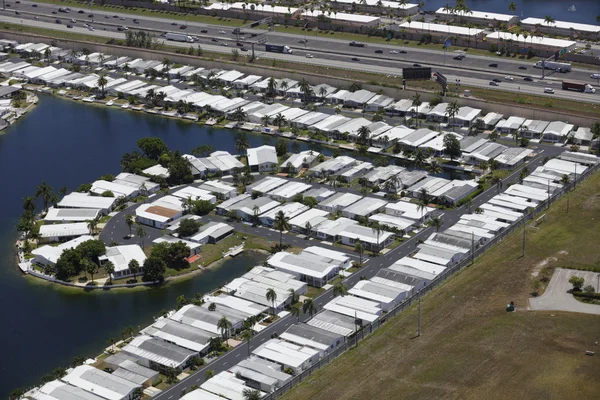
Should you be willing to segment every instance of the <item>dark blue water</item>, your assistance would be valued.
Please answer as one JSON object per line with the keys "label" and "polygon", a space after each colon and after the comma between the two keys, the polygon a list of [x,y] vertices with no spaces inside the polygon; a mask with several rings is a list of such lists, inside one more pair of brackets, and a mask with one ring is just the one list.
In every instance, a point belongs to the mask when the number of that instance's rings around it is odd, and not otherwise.
{"label": "dark blue water", "polygon": [[[600,15],[600,0],[513,0],[517,8],[514,13],[523,18],[532,17],[544,18],[544,16],[548,15],[552,16],[555,20],[559,20],[591,24],[597,24],[596,20],[596,16]],[[513,14],[507,9],[512,0],[466,0],[466,4],[473,10],[500,13]],[[435,10],[446,5],[454,6],[457,1],[439,0],[426,0],[424,10]],[[566,11],[571,5],[575,5],[576,11],[572,12]],[[417,3],[417,1],[412,1],[412,3]]]}
{"label": "dark blue water", "polygon": [[[204,293],[242,274],[248,266],[263,262],[254,256],[243,256],[228,262],[222,267],[184,282],[178,283],[165,288],[131,293],[86,293],[67,294],[51,285],[32,282],[22,276],[15,266],[13,247],[16,234],[15,225],[21,212],[22,198],[33,195],[38,184],[44,180],[57,190],[64,185],[72,189],[85,182],[89,182],[106,173],[118,174],[121,154],[135,150],[137,139],[148,136],[157,136],[163,139],[170,148],[185,151],[202,144],[211,144],[217,149],[234,152],[235,134],[229,130],[209,129],[195,124],[120,110],[78,103],[43,95],[37,108],[0,136],[0,237],[0,342],[4,348],[0,365],[0,397],[6,398],[11,389],[33,385],[44,374],[61,365],[67,365],[75,355],[93,356],[104,348],[109,337],[118,337],[124,327],[144,325],[162,310],[172,308],[178,295]],[[251,133],[249,140],[252,146],[275,141],[273,138]],[[314,148],[329,155],[330,150]],[[308,148],[308,144],[300,143],[303,150]]]}

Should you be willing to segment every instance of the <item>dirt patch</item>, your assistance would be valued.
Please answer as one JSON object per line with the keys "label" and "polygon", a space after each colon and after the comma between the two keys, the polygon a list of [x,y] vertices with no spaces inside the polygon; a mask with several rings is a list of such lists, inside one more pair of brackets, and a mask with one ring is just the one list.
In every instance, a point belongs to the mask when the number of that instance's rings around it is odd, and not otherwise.
{"label": "dirt patch", "polygon": [[543,268],[549,265],[548,264],[558,261],[559,260],[555,257],[549,257],[536,264],[531,273],[532,277],[537,277],[539,274],[542,268]]}

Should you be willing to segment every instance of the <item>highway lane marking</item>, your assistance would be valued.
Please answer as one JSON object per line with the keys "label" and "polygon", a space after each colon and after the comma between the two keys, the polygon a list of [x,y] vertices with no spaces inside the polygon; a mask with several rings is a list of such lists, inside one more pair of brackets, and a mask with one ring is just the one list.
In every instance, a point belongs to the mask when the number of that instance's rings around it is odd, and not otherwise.
{"label": "highway lane marking", "polygon": [[238,354],[237,353],[236,358],[240,357],[241,354]]}

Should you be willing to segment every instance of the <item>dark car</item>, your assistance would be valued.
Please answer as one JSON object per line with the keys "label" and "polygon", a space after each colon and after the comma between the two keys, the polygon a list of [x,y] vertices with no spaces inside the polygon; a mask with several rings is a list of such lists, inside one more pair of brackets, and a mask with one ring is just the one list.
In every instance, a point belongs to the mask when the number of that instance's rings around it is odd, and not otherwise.
{"label": "dark car", "polygon": [[494,79],[491,80],[498,83],[499,83],[502,81],[498,78],[494,78]]}
{"label": "dark car", "polygon": [[214,38],[212,38],[211,41],[214,42],[218,42],[218,39]]}
{"label": "dark car", "polygon": [[79,14],[83,14],[86,12],[83,10],[79,10],[78,12]]}
{"label": "dark car", "polygon": [[15,11],[16,16],[17,15],[21,15],[21,13],[19,11]]}
{"label": "dark car", "polygon": [[498,66],[498,64],[496,63],[493,63],[489,64],[489,67],[493,67],[497,68]]}
{"label": "dark car", "polygon": [[133,19],[133,23],[138,24],[139,24],[139,19]]}
{"label": "dark car", "polygon": [[239,42],[238,42],[235,44],[239,47],[243,47],[245,45],[243,43]]}
{"label": "dark car", "polygon": [[52,14],[57,14],[57,11],[52,11]]}
{"label": "dark car", "polygon": [[185,29],[188,27],[185,25],[180,25],[179,29]]}
{"label": "dark car", "polygon": [[243,47],[239,50],[246,52],[248,51],[248,49],[244,47]]}
{"label": "dark car", "polygon": [[252,33],[251,36],[251,37],[255,37],[258,35],[256,33]]}
{"label": "dark car", "polygon": [[32,4],[32,7],[38,7],[38,5],[36,4]]}
{"label": "dark car", "polygon": [[528,68],[525,66],[519,66],[518,68],[522,70],[526,70]]}
{"label": "dark car", "polygon": [[93,14],[89,14],[88,17],[90,18],[94,18],[94,15]]}
{"label": "dark car", "polygon": [[532,82],[534,79],[530,77],[526,77],[525,76],[524,81],[527,81]]}
{"label": "dark car", "polygon": [[384,52],[381,50],[375,50],[374,52],[378,54],[382,54]]}
{"label": "dark car", "polygon": [[361,60],[359,59],[360,58],[354,57],[350,59],[353,61],[359,62]]}
{"label": "dark car", "polygon": [[421,64],[419,64],[415,63],[414,65],[413,63],[413,67],[421,67]]}
{"label": "dark car", "polygon": [[209,32],[205,29],[200,31],[202,32],[200,33],[207,33]]}
{"label": "dark car", "polygon": [[173,26],[179,25],[175,22],[171,23],[172,27]]}
{"label": "dark car", "polygon": [[400,50],[399,53],[402,54],[407,54],[407,51],[405,50]]}
{"label": "dark car", "polygon": [[20,4],[21,2],[18,0],[16,2],[16,4]]}
{"label": "dark car", "polygon": [[117,15],[113,15],[113,19],[114,18],[118,19],[120,17]]}
{"label": "dark car", "polygon": [[73,28],[73,25],[69,25],[71,24],[67,25],[67,28]]}
{"label": "dark car", "polygon": [[61,24],[61,20],[60,19],[56,19],[55,22],[55,23],[60,24]]}

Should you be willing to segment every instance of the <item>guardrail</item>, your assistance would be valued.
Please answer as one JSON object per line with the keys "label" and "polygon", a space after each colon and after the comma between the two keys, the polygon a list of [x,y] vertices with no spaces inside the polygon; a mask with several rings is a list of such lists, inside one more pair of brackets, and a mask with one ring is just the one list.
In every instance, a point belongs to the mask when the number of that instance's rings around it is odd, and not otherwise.
{"label": "guardrail", "polygon": [[575,188],[577,184],[583,181],[600,169],[600,164],[596,164],[574,180],[556,192],[546,200],[539,203],[533,212],[524,214],[522,218],[512,223],[509,227],[468,255],[452,267],[448,267],[439,275],[417,293],[413,295],[370,324],[364,326],[339,346],[303,372],[295,376],[286,384],[262,399],[267,400],[275,400],[303,381],[313,373],[329,363],[347,350],[358,345],[358,343],[391,318],[418,302],[418,298],[439,286],[457,272],[472,264],[474,260],[485,251],[504,240],[508,235],[521,228],[529,221],[535,218],[538,213],[545,210],[553,203],[565,194]]}

